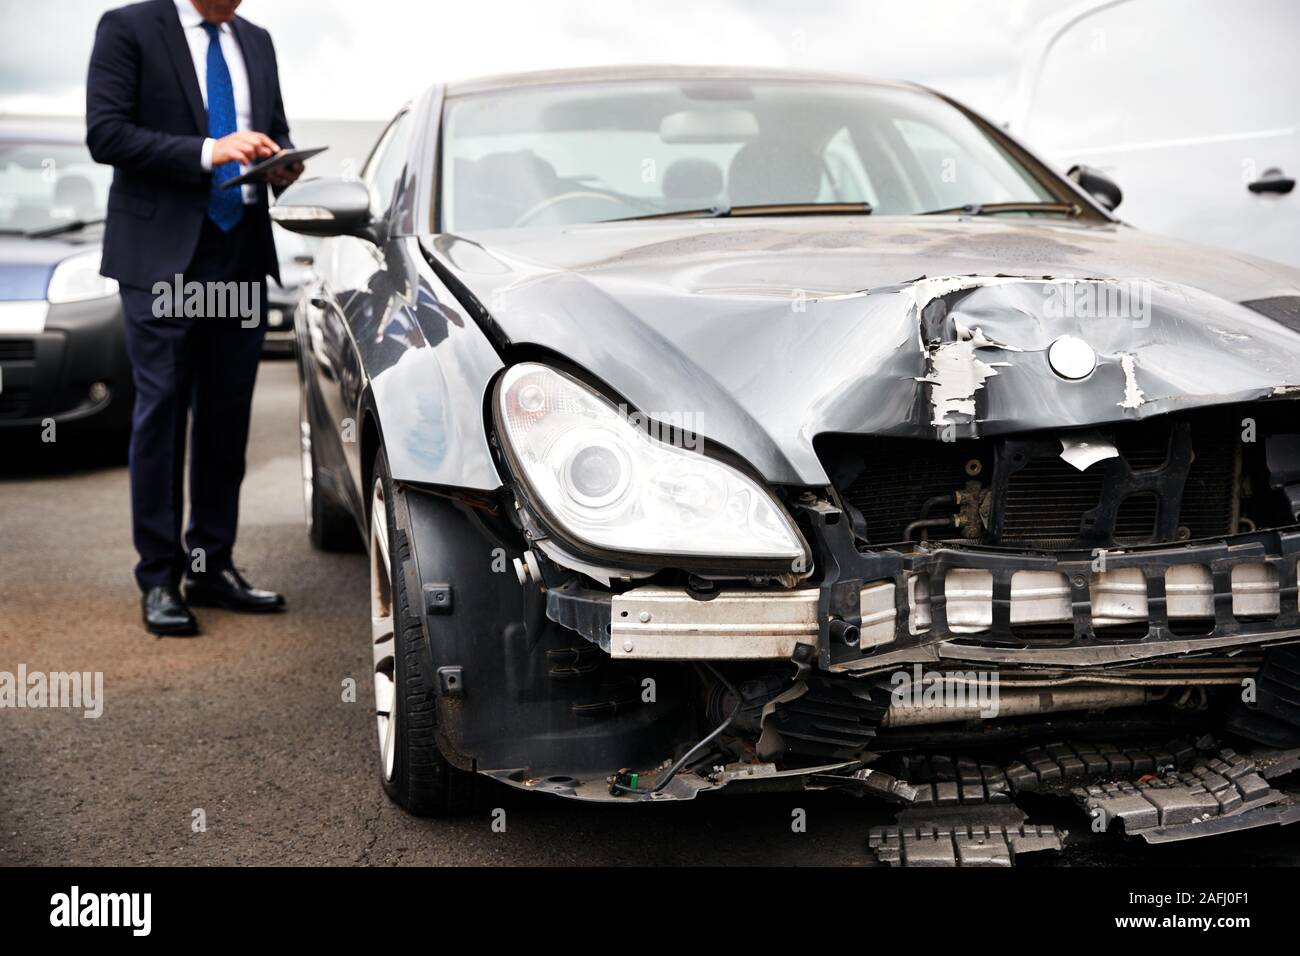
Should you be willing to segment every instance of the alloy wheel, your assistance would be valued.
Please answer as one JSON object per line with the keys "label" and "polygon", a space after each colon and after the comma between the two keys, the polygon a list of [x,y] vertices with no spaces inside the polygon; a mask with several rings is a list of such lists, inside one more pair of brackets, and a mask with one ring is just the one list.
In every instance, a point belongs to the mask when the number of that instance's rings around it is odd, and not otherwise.
{"label": "alloy wheel", "polygon": [[387,510],[382,479],[376,478],[372,498],[369,547],[370,561],[370,602],[372,633],[373,675],[377,729],[384,779],[391,782],[394,773],[396,749],[398,695],[395,680],[395,621],[393,605]]}
{"label": "alloy wheel", "polygon": [[314,474],[312,458],[312,440],[311,425],[307,407],[307,399],[305,387],[300,386],[299,403],[299,421],[300,455],[303,491],[304,514],[309,534],[313,529],[313,512]]}

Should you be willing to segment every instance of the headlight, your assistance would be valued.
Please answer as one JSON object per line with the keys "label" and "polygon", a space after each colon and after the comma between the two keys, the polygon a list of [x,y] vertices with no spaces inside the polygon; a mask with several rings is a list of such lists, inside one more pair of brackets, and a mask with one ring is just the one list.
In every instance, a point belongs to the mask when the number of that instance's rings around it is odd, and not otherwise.
{"label": "headlight", "polygon": [[52,305],[117,295],[119,290],[117,281],[99,274],[101,255],[98,250],[79,253],[61,261],[54,270],[48,286],[46,298]]}
{"label": "headlight", "polygon": [[660,442],[632,423],[605,398],[569,376],[542,365],[527,363],[508,368],[497,390],[496,420],[512,467],[532,500],[559,531],[589,546],[610,551],[694,559],[718,557],[757,560],[803,570],[806,547],[792,521],[768,491],[737,469],[699,453]]}

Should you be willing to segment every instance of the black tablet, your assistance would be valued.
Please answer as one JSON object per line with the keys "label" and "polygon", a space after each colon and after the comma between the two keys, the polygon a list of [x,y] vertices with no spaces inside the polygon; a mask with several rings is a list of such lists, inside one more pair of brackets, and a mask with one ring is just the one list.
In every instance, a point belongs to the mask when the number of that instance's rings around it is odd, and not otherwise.
{"label": "black tablet", "polygon": [[265,159],[248,168],[244,173],[223,183],[222,188],[231,188],[250,182],[258,181],[267,173],[273,170],[299,161],[303,161],[325,151],[328,147],[301,149],[297,148],[283,151]]}

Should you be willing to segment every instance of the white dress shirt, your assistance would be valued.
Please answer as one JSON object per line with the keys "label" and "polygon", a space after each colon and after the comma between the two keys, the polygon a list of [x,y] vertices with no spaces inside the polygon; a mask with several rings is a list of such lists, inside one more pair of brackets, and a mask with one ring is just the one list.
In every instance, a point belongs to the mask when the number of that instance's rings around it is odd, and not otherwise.
{"label": "white dress shirt", "polygon": [[[251,93],[247,71],[240,47],[228,22],[219,25],[220,46],[231,79],[236,111],[236,129],[242,131],[252,130]],[[208,33],[202,28],[203,18],[190,0],[174,0],[191,54],[205,108],[207,104],[207,58],[210,41]],[[214,139],[210,137],[204,140],[201,155],[201,164],[204,171],[211,171]],[[256,187],[250,183],[241,187],[243,201],[247,206],[256,203]],[[241,171],[247,168],[241,165]]]}

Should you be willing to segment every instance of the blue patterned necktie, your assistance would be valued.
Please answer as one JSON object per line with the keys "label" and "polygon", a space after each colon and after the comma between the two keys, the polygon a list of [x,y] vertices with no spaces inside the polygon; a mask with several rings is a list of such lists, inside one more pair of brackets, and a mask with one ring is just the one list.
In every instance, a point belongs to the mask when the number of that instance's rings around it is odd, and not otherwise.
{"label": "blue patterned necktie", "polygon": [[[236,131],[236,114],[232,81],[220,44],[220,30],[217,24],[204,22],[202,26],[209,36],[206,70],[208,136],[214,139],[218,139]],[[239,187],[223,188],[222,183],[239,175],[239,163],[229,162],[213,167],[207,215],[223,232],[228,232],[239,223],[243,215],[242,191]]]}

